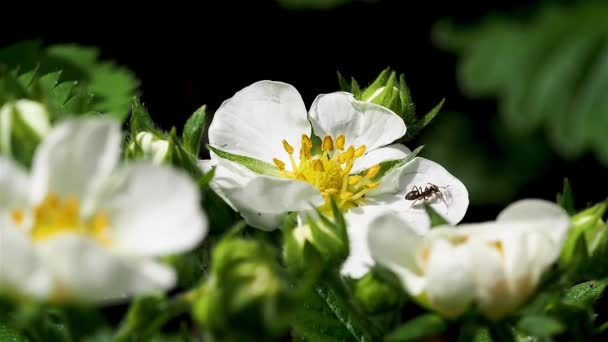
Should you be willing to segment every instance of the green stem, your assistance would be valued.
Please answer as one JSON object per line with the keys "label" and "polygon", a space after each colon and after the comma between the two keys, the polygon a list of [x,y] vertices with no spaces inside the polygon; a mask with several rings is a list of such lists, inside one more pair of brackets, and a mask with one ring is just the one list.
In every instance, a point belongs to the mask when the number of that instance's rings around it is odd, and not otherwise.
{"label": "green stem", "polygon": [[170,320],[182,314],[189,312],[191,308],[193,297],[193,291],[189,291],[178,295],[173,298],[168,302],[166,307],[142,329],[134,329],[134,327],[130,326],[128,320],[123,321],[118,331],[115,336],[114,341],[118,342],[138,340],[147,340],[151,337],[165,325]]}
{"label": "green stem", "polygon": [[364,315],[356,304],[349,300],[348,291],[340,276],[336,274],[332,274],[328,278],[315,288],[316,293],[323,299],[331,310],[352,335],[360,342],[368,342],[380,340],[382,334],[377,326]]}

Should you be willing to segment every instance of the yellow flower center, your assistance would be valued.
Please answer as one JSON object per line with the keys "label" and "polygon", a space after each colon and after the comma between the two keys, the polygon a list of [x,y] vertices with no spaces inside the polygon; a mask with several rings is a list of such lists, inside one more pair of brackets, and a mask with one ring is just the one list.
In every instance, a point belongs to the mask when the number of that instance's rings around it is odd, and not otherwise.
{"label": "yellow flower center", "polygon": [[[105,246],[109,245],[111,242],[107,231],[110,223],[109,216],[104,212],[99,212],[88,219],[83,219],[80,214],[80,202],[75,197],[68,197],[62,200],[60,197],[53,193],[49,193],[46,197],[40,204],[33,208],[31,216],[32,222],[29,231],[32,240],[37,241],[41,241],[62,233],[69,233],[86,235],[93,238],[101,244]],[[22,226],[26,219],[26,213],[21,209],[13,209],[10,214],[10,217],[17,226]]]}
{"label": "yellow flower center", "polygon": [[273,162],[279,169],[284,177],[305,181],[318,188],[325,200],[325,204],[321,206],[321,210],[330,210],[330,199],[332,195],[341,209],[346,210],[361,205],[366,194],[380,184],[371,180],[376,176],[380,169],[380,165],[374,165],[361,174],[350,174],[357,158],[361,157],[366,152],[366,146],[362,145],[358,147],[352,145],[345,147],[346,139],[342,133],[334,140],[329,136],[324,137],[321,146],[322,155],[311,155],[312,142],[309,136],[302,135],[301,146],[298,163],[294,157],[294,149],[286,140],[282,141],[284,149],[288,153],[291,171],[287,171],[285,162],[273,157]]}

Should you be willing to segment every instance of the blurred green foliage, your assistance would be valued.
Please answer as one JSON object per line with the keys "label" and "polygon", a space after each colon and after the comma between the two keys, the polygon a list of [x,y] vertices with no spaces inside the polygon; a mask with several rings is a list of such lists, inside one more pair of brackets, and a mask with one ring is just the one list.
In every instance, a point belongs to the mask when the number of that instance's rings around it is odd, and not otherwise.
{"label": "blurred green foliage", "polygon": [[[85,107],[78,108],[79,112],[70,114],[78,114],[87,111],[93,111],[111,115],[121,120],[125,119],[129,111],[132,97],[138,94],[139,82],[132,72],[125,68],[120,67],[109,61],[100,61],[98,48],[66,44],[43,47],[41,43],[36,41],[25,41],[0,49],[0,64],[4,69],[14,71],[15,76],[31,75],[33,80],[49,75],[53,75],[53,85],[55,90],[67,94],[80,94],[88,100]],[[45,103],[44,98],[33,98]]]}
{"label": "blurred green foliage", "polygon": [[458,76],[461,87],[469,95],[477,97],[497,97],[500,115],[510,131],[521,135],[531,133],[539,128],[543,128],[553,149],[564,158],[574,160],[591,150],[599,160],[608,166],[608,96],[608,4],[604,2],[573,2],[563,6],[545,5],[528,18],[511,18],[500,16],[489,16],[480,24],[471,27],[461,28],[444,22],[436,27],[435,35],[438,45],[459,54]]}

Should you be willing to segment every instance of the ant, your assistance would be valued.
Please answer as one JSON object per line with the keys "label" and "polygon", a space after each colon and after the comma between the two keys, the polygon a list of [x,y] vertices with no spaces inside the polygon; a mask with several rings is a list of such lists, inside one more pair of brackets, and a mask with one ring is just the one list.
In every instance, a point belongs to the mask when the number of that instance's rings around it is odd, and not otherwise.
{"label": "ant", "polygon": [[448,205],[445,199],[445,194],[439,189],[446,189],[450,186],[440,187],[431,183],[426,183],[430,186],[424,188],[424,191],[421,186],[414,186],[412,190],[405,195],[405,199],[413,201],[412,206],[413,206],[420,200],[426,201],[434,196],[439,197],[446,205]]}

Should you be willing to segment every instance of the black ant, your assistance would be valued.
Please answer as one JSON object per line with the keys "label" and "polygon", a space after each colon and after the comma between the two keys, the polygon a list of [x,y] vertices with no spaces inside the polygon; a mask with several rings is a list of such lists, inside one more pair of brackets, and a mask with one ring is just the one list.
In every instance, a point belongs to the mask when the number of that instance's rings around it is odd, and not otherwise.
{"label": "black ant", "polygon": [[420,200],[426,201],[430,199],[434,196],[439,197],[446,205],[448,205],[445,200],[445,196],[440,189],[446,189],[450,186],[440,187],[432,183],[428,183],[429,186],[422,189],[422,187],[414,186],[412,190],[405,195],[405,199],[413,201],[412,206],[413,206]]}

